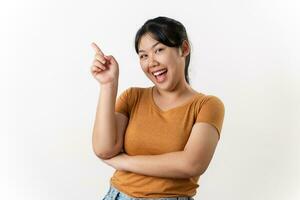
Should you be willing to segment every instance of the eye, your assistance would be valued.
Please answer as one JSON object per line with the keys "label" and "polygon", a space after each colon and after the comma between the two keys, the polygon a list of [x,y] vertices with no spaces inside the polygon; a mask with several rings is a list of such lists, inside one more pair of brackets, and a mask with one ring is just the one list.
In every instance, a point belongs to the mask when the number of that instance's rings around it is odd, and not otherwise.
{"label": "eye", "polygon": [[142,59],[146,56],[148,55],[140,55],[140,59]]}
{"label": "eye", "polygon": [[155,51],[157,52],[164,50],[162,49],[164,48],[160,48]]}

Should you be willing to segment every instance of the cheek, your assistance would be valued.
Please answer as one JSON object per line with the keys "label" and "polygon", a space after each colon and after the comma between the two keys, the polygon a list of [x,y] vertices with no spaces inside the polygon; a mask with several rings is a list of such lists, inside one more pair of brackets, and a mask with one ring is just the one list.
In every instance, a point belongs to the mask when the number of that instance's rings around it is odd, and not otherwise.
{"label": "cheek", "polygon": [[167,64],[169,67],[170,72],[172,75],[173,76],[180,76],[180,74],[181,74],[183,70],[182,71],[182,66],[185,64],[183,63],[177,58],[172,58],[174,59],[170,59]]}
{"label": "cheek", "polygon": [[164,56],[161,57],[161,62],[172,66],[176,65],[178,61],[178,57],[171,52],[166,53]]}
{"label": "cheek", "polygon": [[140,61],[140,65],[143,71],[148,73],[149,67],[149,66],[146,60],[144,61]]}
{"label": "cheek", "polygon": [[144,73],[148,73],[148,68],[144,63],[140,63],[141,68]]}

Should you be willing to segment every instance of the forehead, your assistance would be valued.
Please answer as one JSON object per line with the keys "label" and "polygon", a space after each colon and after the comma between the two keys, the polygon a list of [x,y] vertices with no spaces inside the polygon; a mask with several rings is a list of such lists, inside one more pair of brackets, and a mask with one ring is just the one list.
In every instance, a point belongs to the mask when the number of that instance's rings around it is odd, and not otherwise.
{"label": "forehead", "polygon": [[150,34],[145,34],[141,37],[138,47],[139,50],[143,50],[147,51],[151,49],[153,46],[154,45],[158,43],[161,43],[159,42],[153,38]]}

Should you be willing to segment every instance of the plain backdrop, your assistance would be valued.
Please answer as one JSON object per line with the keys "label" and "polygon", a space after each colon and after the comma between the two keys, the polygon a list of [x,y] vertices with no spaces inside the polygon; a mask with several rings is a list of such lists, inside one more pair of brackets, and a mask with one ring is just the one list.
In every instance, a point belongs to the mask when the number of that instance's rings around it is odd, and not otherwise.
{"label": "plain backdrop", "polygon": [[180,1],[172,0],[160,1],[156,0],[148,1],[101,1],[41,0],[15,1],[0,2],[1,35],[0,39],[1,137],[0,150],[1,154],[0,173],[0,199],[37,200],[67,200],[101,200],[109,188],[109,182],[114,170],[96,157],[92,149],[92,130],[100,88],[90,73],[90,67],[93,60],[94,52],[90,44],[95,41],[107,55],[113,55],[119,63],[120,71],[118,95],[130,86],[149,87],[152,83],[141,70],[137,56],[134,50],[134,37],[137,30],[148,19],[160,16],[168,16],[185,24],[192,46],[190,69],[191,84],[194,89],[204,93],[217,96],[223,101],[226,111],[221,138],[209,167],[199,181],[196,200],[267,200],[300,200],[300,104],[300,25],[300,3],[296,0],[246,0]]}

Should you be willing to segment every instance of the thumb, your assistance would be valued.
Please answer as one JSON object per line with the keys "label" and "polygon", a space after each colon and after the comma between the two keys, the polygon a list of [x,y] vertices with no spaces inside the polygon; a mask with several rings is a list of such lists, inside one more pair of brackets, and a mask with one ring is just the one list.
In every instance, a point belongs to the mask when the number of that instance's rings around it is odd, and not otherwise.
{"label": "thumb", "polygon": [[104,56],[106,59],[110,61],[110,63],[117,64],[117,62],[113,56],[111,55],[107,55],[109,56]]}

